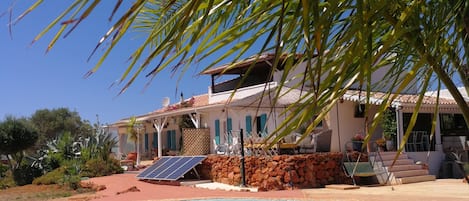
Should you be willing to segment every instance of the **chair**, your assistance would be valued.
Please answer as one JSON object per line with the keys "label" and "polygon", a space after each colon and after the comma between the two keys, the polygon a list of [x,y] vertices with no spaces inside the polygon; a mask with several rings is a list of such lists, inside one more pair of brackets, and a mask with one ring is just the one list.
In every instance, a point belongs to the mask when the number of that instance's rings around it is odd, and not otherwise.
{"label": "chair", "polygon": [[332,131],[331,129],[325,129],[327,130],[323,130],[318,133],[314,133],[309,135],[302,140],[302,141],[298,143],[299,140],[301,140],[301,137],[298,133],[297,140],[297,144],[298,144],[300,148],[300,152],[306,153],[321,152],[330,152],[330,148]]}
{"label": "chair", "polygon": [[430,148],[430,141],[429,136],[427,132],[428,131],[417,131],[417,141],[416,145],[417,147],[417,151],[428,151]]}
{"label": "chair", "polygon": [[331,138],[332,134],[332,130],[330,129],[326,129],[317,134],[313,134],[314,140],[315,140],[316,152],[330,152]]}
{"label": "chair", "polygon": [[217,144],[215,139],[213,139],[214,149],[216,154],[223,155],[227,154],[228,148],[226,145],[218,144]]}
{"label": "chair", "polygon": [[300,139],[303,137],[299,134],[297,134],[296,139],[296,143],[298,144],[300,153],[312,153],[316,152],[316,149],[317,147],[315,143],[318,141],[313,136],[312,134],[307,135],[304,139]]}
{"label": "chair", "polygon": [[229,148],[230,154],[239,155],[241,150],[241,144],[239,142],[238,137],[232,137],[232,145],[229,146]]}
{"label": "chair", "polygon": [[417,136],[416,131],[412,131],[410,134],[408,139],[407,140],[405,147],[406,147],[406,151],[410,152],[414,152],[417,151],[417,146],[416,144],[417,140]]}

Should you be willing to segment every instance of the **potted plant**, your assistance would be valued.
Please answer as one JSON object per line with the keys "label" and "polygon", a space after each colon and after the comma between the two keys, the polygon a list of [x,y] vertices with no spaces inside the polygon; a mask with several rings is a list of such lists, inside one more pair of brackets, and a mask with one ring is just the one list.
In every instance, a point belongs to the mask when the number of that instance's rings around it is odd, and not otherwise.
{"label": "potted plant", "polygon": [[138,144],[139,138],[137,128],[139,123],[137,121],[135,117],[131,117],[129,120],[127,127],[128,139],[130,141],[134,143],[134,152],[132,152],[128,153],[127,158],[129,160],[131,160],[136,161],[138,157]]}
{"label": "potted plant", "polygon": [[384,114],[381,126],[383,129],[383,137],[386,141],[386,146],[387,150],[393,150],[394,148],[394,141],[396,136],[397,130],[397,125],[395,113],[392,109],[387,109],[384,113]]}
{"label": "potted plant", "polygon": [[382,151],[384,151],[386,147],[386,143],[387,143],[385,139],[384,138],[380,138],[375,141],[377,145],[379,150]]}
{"label": "potted plant", "polygon": [[364,137],[363,135],[358,133],[359,134],[357,134],[352,137],[352,142],[353,150],[356,151],[361,151],[363,144]]}

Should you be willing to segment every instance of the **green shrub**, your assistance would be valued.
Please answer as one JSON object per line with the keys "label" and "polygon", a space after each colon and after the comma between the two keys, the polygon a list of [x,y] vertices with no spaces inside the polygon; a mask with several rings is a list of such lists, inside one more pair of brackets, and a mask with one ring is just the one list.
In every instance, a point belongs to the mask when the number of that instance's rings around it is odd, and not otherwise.
{"label": "green shrub", "polygon": [[8,166],[1,164],[0,165],[0,178],[2,178],[6,176],[6,172],[9,170]]}
{"label": "green shrub", "polygon": [[88,160],[85,164],[83,169],[81,175],[85,177],[94,177],[105,176],[113,174],[122,173],[123,171],[118,161],[114,159],[109,159],[105,161],[99,158],[98,159],[94,159]]}
{"label": "green shrub", "polygon": [[5,176],[1,178],[0,179],[0,189],[4,189],[16,186],[15,182],[13,178],[12,172],[9,170],[5,172]]}
{"label": "green shrub", "polygon": [[80,180],[81,178],[78,174],[70,173],[70,168],[65,167],[67,166],[62,166],[42,176],[35,179],[32,183],[38,185],[46,185],[57,184],[67,186],[72,189],[74,190],[78,189]]}
{"label": "green shrub", "polygon": [[60,167],[39,177],[34,179],[32,183],[38,185],[44,185],[57,184],[61,184],[60,181],[62,181],[64,177],[65,168],[61,167]]}
{"label": "green shrub", "polygon": [[21,165],[21,166],[14,170],[13,173],[13,177],[15,182],[18,186],[22,186],[27,184],[31,184],[34,179],[34,178],[38,177],[42,175],[42,170],[38,169],[39,168],[32,167],[29,165]]}

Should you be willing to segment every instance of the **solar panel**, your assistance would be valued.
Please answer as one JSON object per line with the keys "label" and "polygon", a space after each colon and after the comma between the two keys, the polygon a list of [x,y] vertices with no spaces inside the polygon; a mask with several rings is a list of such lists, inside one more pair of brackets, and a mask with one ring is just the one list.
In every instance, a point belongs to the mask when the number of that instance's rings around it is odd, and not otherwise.
{"label": "solar panel", "polygon": [[136,177],[140,179],[159,180],[168,180],[173,181],[178,179],[184,176],[188,172],[192,169],[203,160],[207,157],[205,156],[167,156],[161,158],[154,164],[143,171]]}
{"label": "solar panel", "polygon": [[[173,157],[169,157],[168,160],[164,161],[160,166],[155,168],[155,169],[145,176],[145,178],[151,178],[155,177],[163,171],[169,168],[169,166],[170,166],[180,158]],[[155,164],[151,166],[153,166],[157,165]]]}
{"label": "solar panel", "polygon": [[161,166],[163,164],[168,160],[171,158],[160,158],[156,163],[151,166],[147,168],[136,176],[139,177],[137,178],[144,177],[152,172],[157,168]]}
{"label": "solar panel", "polygon": [[166,177],[169,180],[177,180],[180,176],[178,175],[183,175],[188,172],[187,169],[189,170],[191,169],[201,162],[205,157],[194,157],[187,161],[181,166],[174,171]]}

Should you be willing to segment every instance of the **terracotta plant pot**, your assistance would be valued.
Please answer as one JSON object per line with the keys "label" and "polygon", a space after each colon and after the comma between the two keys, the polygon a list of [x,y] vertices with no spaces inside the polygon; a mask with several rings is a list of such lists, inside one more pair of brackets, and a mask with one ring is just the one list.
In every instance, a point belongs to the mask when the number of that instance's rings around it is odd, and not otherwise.
{"label": "terracotta plant pot", "polygon": [[126,158],[127,160],[131,160],[136,161],[137,157],[137,153],[135,152],[131,152],[129,153],[128,153]]}

